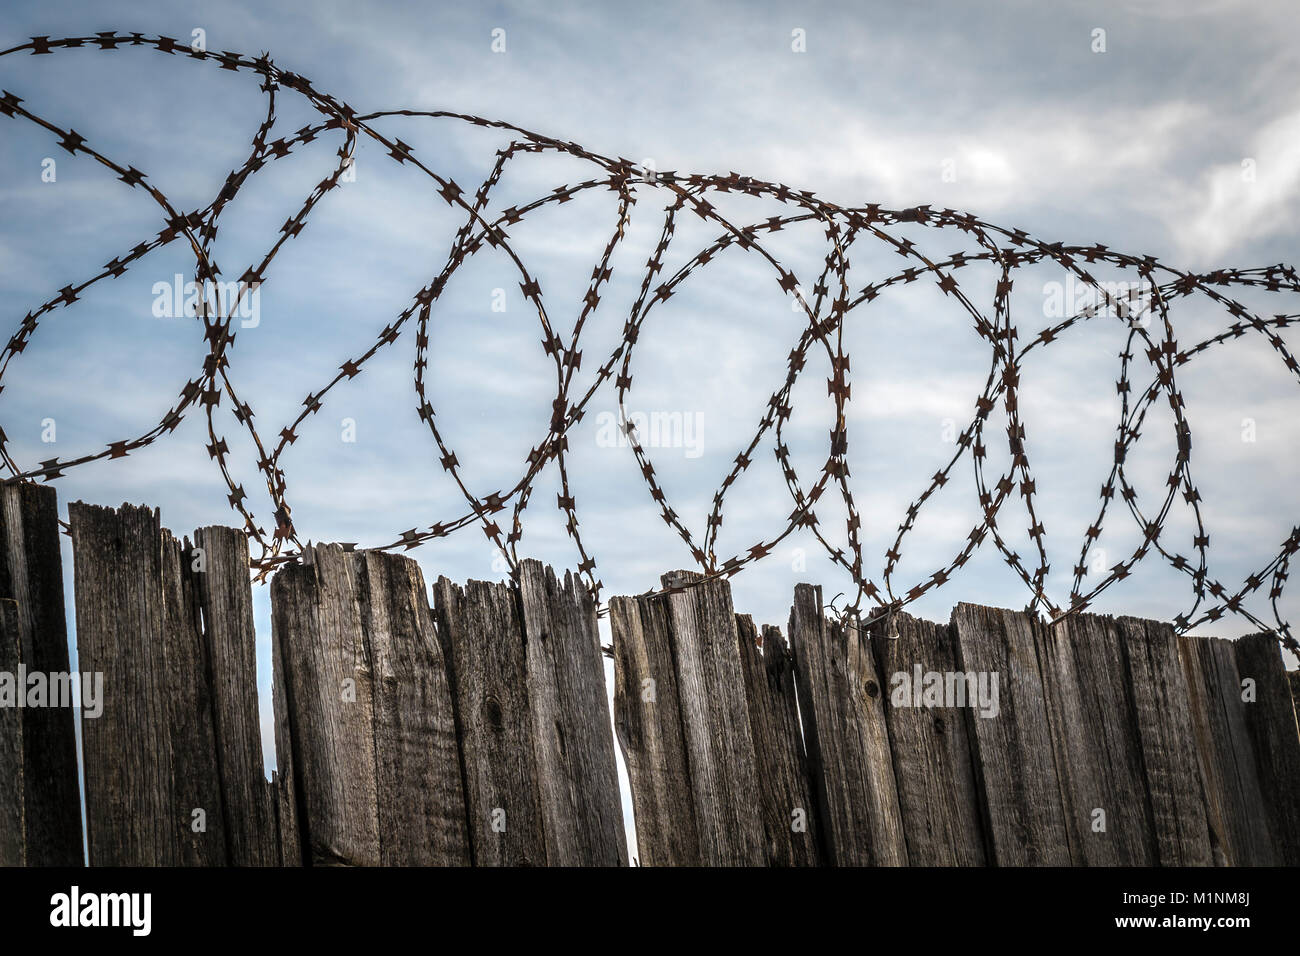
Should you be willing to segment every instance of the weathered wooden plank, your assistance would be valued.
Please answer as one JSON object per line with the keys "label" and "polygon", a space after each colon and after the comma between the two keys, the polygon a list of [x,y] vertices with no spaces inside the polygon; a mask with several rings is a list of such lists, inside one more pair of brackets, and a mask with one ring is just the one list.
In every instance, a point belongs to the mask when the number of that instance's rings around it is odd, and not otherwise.
{"label": "weathered wooden plank", "polygon": [[203,618],[212,695],[214,734],[225,821],[227,863],[238,866],[274,866],[282,863],[272,795],[265,779],[257,698],[256,641],[252,607],[248,545],[246,535],[226,527],[204,527],[195,532],[195,552],[191,564]]}
{"label": "weathered wooden plank", "polygon": [[26,841],[24,777],[25,771],[23,729],[23,711],[16,706],[16,694],[23,692],[17,680],[21,665],[21,632],[17,602],[10,598],[0,598],[0,680],[6,683],[0,686],[0,867],[25,866],[27,861]]}
{"label": "weathered wooden plank", "polygon": [[1123,616],[1116,621],[1126,658],[1131,704],[1141,748],[1147,799],[1150,810],[1158,864],[1164,866],[1206,866],[1215,864],[1193,727],[1188,687],[1179,654],[1177,637],[1171,625]]}
{"label": "weathered wooden plank", "polygon": [[105,698],[101,717],[82,719],[89,860],[92,865],[220,865],[226,861],[224,815],[207,675],[209,667],[196,595],[182,544],[160,526],[157,510],[125,505],[116,511],[75,502],[68,507],[73,541],[78,648],[81,671],[102,673]]}
{"label": "weathered wooden plank", "polygon": [[[728,582],[716,579],[667,596],[683,734],[691,783],[701,858],[703,865],[730,866],[762,865],[765,857],[762,817],[752,799],[758,788],[754,746],[750,729],[733,603]],[[702,580],[695,572],[679,571],[662,575],[664,587],[675,587]]]}
{"label": "weathered wooden plank", "polygon": [[689,866],[701,863],[693,799],[682,729],[667,598],[659,596],[641,598],[615,597],[609,603],[615,669],[615,724],[628,775],[636,828],[639,864],[646,866]]}
{"label": "weathered wooden plank", "polygon": [[272,578],[272,628],[280,649],[289,706],[289,729],[296,757],[294,767],[300,813],[298,821],[312,865],[378,865],[381,860],[375,767],[373,668],[363,629],[357,563],[337,545],[320,545],[308,548],[306,563],[286,566]]}
{"label": "weathered wooden plank", "polygon": [[815,866],[821,862],[820,830],[799,723],[792,658],[778,627],[764,626],[761,639],[750,615],[738,614],[736,620],[751,732],[753,736],[766,850],[765,859],[768,866]]}
{"label": "weathered wooden plank", "polygon": [[898,801],[880,684],[867,637],[858,628],[824,620],[820,587],[803,584],[796,586],[789,628],[794,657],[806,745],[829,862],[839,866],[870,865],[906,865],[908,860],[904,831]]}
{"label": "weathered wooden plank", "polygon": [[531,722],[527,693],[527,665],[517,590],[506,584],[469,581],[464,590],[444,577],[435,585],[435,609],[439,634],[449,667],[462,761],[472,858],[475,866],[545,865],[546,844],[531,736]]}
{"label": "weathered wooden plank", "polygon": [[614,748],[594,601],[581,580],[568,573],[561,585],[553,571],[534,560],[525,560],[519,566],[519,588],[524,630],[527,688],[540,806],[546,843],[546,864],[553,866],[627,866],[626,846]]}
{"label": "weathered wooden plank", "polygon": [[295,767],[300,758],[295,748],[289,715],[295,710],[288,697],[287,666],[285,662],[284,635],[273,624],[271,664],[272,668],[272,693],[276,767],[269,786],[275,816],[281,864],[285,866],[298,866],[310,861],[310,849],[304,845],[302,832],[298,823],[300,810]]}
{"label": "weathered wooden plank", "polygon": [[1207,812],[1212,841],[1228,865],[1276,865],[1280,862],[1269,820],[1268,806],[1262,791],[1253,744],[1247,726],[1239,673],[1231,642],[1214,638],[1182,637],[1180,647],[1192,705],[1192,715],[1207,802]]}
{"label": "weathered wooden plank", "polygon": [[1300,865],[1300,743],[1294,707],[1277,637],[1269,632],[1241,637],[1233,643],[1240,678],[1254,680],[1254,700],[1244,704],[1246,723],[1254,747],[1264,799],[1269,811],[1271,827],[1281,864],[1289,866]]}
{"label": "weathered wooden plank", "polygon": [[470,861],[464,794],[451,691],[443,651],[438,641],[421,568],[415,561],[396,555],[368,552],[352,559],[362,566],[364,626],[372,664],[376,774],[381,861],[385,865],[468,865]]}
{"label": "weathered wooden plank", "polygon": [[[196,589],[190,570],[192,562],[188,541],[176,540],[166,528],[160,528],[165,626],[165,668],[161,691],[171,699],[168,711],[174,780],[175,806],[182,821],[181,862],[190,865],[222,865],[227,862],[225,829],[226,819],[217,760],[210,679],[211,665],[202,631],[202,617]],[[128,659],[118,659],[118,669],[131,666]],[[105,687],[111,686],[106,672]],[[199,829],[200,818],[207,830]]]}
{"label": "weathered wooden plank", "polygon": [[1148,799],[1139,733],[1133,717],[1125,656],[1118,630],[1111,619],[1088,613],[1067,618],[1055,626],[1034,629],[1067,837],[1073,864],[1083,866],[1151,866],[1157,859],[1155,828]]}
{"label": "weathered wooden plank", "polygon": [[[0,487],[0,599],[12,599],[17,653],[28,670],[48,675],[68,673],[69,661],[56,495],[53,486],[11,482]],[[22,839],[27,866],[80,866],[84,863],[74,713],[70,708],[49,707],[17,712],[16,718],[22,729],[24,828]]]}
{"label": "weathered wooden plank", "polygon": [[335,544],[311,547],[309,563],[285,568],[274,579],[272,595],[273,624],[285,673],[286,704],[299,809],[296,822],[312,862],[318,865],[448,865],[468,862],[463,795],[448,684],[418,564],[398,555],[347,552]]}
{"label": "weathered wooden plank", "polygon": [[1069,865],[1071,860],[1047,718],[1044,690],[1035,647],[1036,622],[1025,614],[963,603],[953,610],[952,623],[957,640],[960,670],[999,677],[999,712],[996,718],[971,720],[976,771],[981,793],[991,863],[1002,866]]}
{"label": "weathered wooden plank", "polygon": [[[884,690],[885,712],[900,810],[911,866],[981,866],[987,863],[978,789],[971,756],[968,721],[986,719],[975,714],[976,700],[966,696],[962,705],[949,706],[947,699],[925,691],[939,678],[947,687],[947,675],[959,673],[956,639],[949,626],[925,621],[900,612],[890,621],[890,627],[872,633],[871,641]],[[952,685],[966,694],[966,681]]]}

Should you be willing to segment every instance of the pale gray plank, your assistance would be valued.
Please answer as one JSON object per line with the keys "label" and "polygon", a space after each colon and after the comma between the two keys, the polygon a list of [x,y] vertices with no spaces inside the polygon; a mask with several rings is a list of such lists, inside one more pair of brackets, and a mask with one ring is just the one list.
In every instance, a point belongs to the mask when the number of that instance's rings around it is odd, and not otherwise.
{"label": "pale gray plank", "polygon": [[1147,793],[1141,743],[1132,707],[1126,660],[1119,630],[1110,618],[1085,613],[1067,618],[1054,627],[1035,630],[1066,830],[1075,866],[1151,866],[1157,862],[1155,828]]}
{"label": "pale gray plank", "polygon": [[525,640],[526,673],[534,755],[548,866],[627,866],[626,847],[612,732],[594,602],[582,581],[567,573],[562,585],[552,571],[534,560],[524,560],[519,567],[519,585]]}
{"label": "pale gray plank", "polygon": [[1180,647],[1192,705],[1192,713],[1202,771],[1212,845],[1217,846],[1216,857],[1228,865],[1277,865],[1280,861],[1275,837],[1270,828],[1267,804],[1261,788],[1259,770],[1246,720],[1240,678],[1231,642],[1209,637],[1182,637]]}
{"label": "pale gray plank", "polygon": [[[702,864],[716,866],[762,865],[765,854],[762,816],[753,799],[757,789],[757,773],[738,647],[734,608],[728,583],[716,579],[667,596],[684,741],[691,782]],[[664,587],[676,587],[701,580],[695,572],[677,571],[662,576]]]}
{"label": "pale gray plank", "polygon": [[968,721],[982,719],[973,710],[977,702],[967,699],[964,706],[933,705],[938,701],[916,691],[927,688],[926,674],[944,675],[960,672],[955,638],[949,626],[926,621],[898,612],[887,627],[882,624],[872,631],[871,641],[880,675],[900,810],[911,866],[981,866],[987,863],[977,784],[971,756]]}
{"label": "pale gray plank", "polygon": [[1158,862],[1162,866],[1213,866],[1214,860],[1195,739],[1189,692],[1178,649],[1178,638],[1169,624],[1124,617],[1117,620],[1126,656],[1133,711],[1141,745],[1148,804],[1150,808]]}
{"label": "pale gray plank", "polygon": [[1043,683],[1035,646],[1036,621],[1022,613],[962,603],[953,610],[952,623],[958,642],[960,670],[999,676],[999,716],[970,721],[974,744],[975,766],[980,784],[991,863],[1001,866],[1069,865],[1071,860],[1047,717]]}
{"label": "pale gray plank", "polygon": [[789,629],[796,670],[805,739],[830,863],[839,866],[908,865],[907,848],[896,789],[880,684],[867,637],[857,628],[824,619],[820,587],[802,584],[796,586]]}
{"label": "pale gray plank", "polygon": [[677,683],[672,650],[667,597],[614,597],[609,604],[615,668],[615,725],[627,770],[635,819],[639,864],[646,866],[687,866],[701,863],[693,799],[682,728]]}

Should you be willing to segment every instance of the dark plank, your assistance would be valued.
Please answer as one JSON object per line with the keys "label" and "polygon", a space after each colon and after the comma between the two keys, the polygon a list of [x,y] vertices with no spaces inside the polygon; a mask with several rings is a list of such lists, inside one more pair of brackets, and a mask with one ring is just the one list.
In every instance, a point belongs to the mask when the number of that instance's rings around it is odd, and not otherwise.
{"label": "dark plank", "polygon": [[636,828],[639,864],[646,866],[687,866],[701,863],[692,792],[681,721],[667,598],[659,596],[642,598],[614,597],[609,604],[615,668],[615,726],[628,774]]}
{"label": "dark plank", "polygon": [[953,610],[952,623],[957,640],[960,670],[999,676],[999,715],[995,718],[971,720],[976,770],[981,792],[991,863],[1002,866],[1069,865],[1071,860],[1050,736],[1043,685],[1035,647],[1036,622],[1024,614],[963,603]]}
{"label": "dark plank", "polygon": [[1277,636],[1268,632],[1241,637],[1233,643],[1240,678],[1255,680],[1255,700],[1244,705],[1247,727],[1255,750],[1263,795],[1269,811],[1271,826],[1281,863],[1288,866],[1300,865],[1300,744],[1294,706]]}
{"label": "dark plank", "polygon": [[435,585],[435,608],[438,630],[449,666],[457,730],[460,742],[472,858],[475,866],[545,865],[546,845],[532,746],[525,649],[517,590],[506,584],[469,581],[464,589],[443,577]]}
{"label": "dark plank", "polygon": [[806,743],[829,863],[839,866],[874,865],[907,865],[908,858],[890,751],[880,683],[867,637],[857,629],[824,620],[820,587],[803,584],[796,586],[789,627]]}
{"label": "dark plank", "polygon": [[275,627],[273,615],[272,642],[272,692],[276,767],[269,785],[275,816],[281,863],[286,866],[298,866],[310,861],[310,850],[304,843],[298,820],[300,812],[295,766],[301,758],[294,745],[290,716],[294,710],[288,696],[287,666],[285,662],[284,636],[279,628]]}
{"label": "dark plank", "polygon": [[1278,865],[1280,861],[1269,822],[1268,808],[1260,783],[1260,776],[1241,695],[1241,684],[1232,642],[1206,637],[1182,637],[1180,647],[1192,705],[1193,722],[1201,765],[1212,842],[1227,865]]}
{"label": "dark plank", "polygon": [[766,847],[766,863],[770,866],[815,866],[821,862],[820,829],[799,724],[792,658],[778,627],[764,626],[761,639],[750,615],[738,614],[736,620],[751,732],[753,736]]}
{"label": "dark plank", "polygon": [[[80,670],[102,673],[105,695],[102,717],[82,719],[87,828],[90,865],[219,865],[227,862],[224,817],[207,674],[208,662],[195,590],[182,544],[160,526],[157,511],[127,504],[116,510],[73,502],[69,508],[73,548]],[[206,828],[195,827],[201,810]]]}
{"label": "dark plank", "polygon": [[16,679],[21,665],[21,632],[17,602],[9,598],[0,598],[0,679],[14,682],[8,688],[0,688],[0,867],[26,866],[26,843],[24,777],[23,712],[17,706],[16,695],[23,691]]}
{"label": "dark plank", "polygon": [[1083,613],[1035,631],[1065,824],[1073,864],[1081,866],[1152,866],[1157,860],[1155,829],[1148,800],[1141,743],[1132,708],[1127,666],[1119,630],[1110,618]]}
{"label": "dark plank", "polygon": [[205,527],[194,532],[196,553],[190,562],[201,606],[212,687],[214,731],[223,805],[226,815],[227,863],[238,866],[272,866],[282,864],[273,797],[265,779],[257,695],[256,638],[253,620],[248,543],[245,534],[225,527]]}
{"label": "dark plank", "polygon": [[[888,627],[872,633],[871,641],[884,691],[885,712],[898,798],[911,866],[981,866],[987,863],[976,779],[971,757],[968,721],[984,719],[973,714],[974,701],[964,706],[935,706],[923,696],[927,674],[959,673],[956,642],[950,627],[897,613]],[[922,691],[918,707],[917,684]]]}
{"label": "dark plank", "polygon": [[[24,483],[0,485],[0,598],[13,599],[18,653],[28,670],[61,675],[70,671],[56,495],[53,486]],[[80,866],[84,863],[74,712],[67,708],[42,708],[23,711],[18,717],[23,727],[24,851],[27,866]]]}
{"label": "dark plank", "polygon": [[1131,704],[1141,747],[1147,800],[1150,810],[1157,861],[1162,866],[1208,866],[1214,863],[1192,717],[1188,687],[1179,654],[1177,637],[1170,624],[1123,617],[1116,620],[1126,657]]}
{"label": "dark plank", "polygon": [[597,623],[595,602],[581,580],[568,573],[561,585],[553,571],[534,560],[524,560],[519,567],[519,587],[524,629],[527,687],[537,779],[548,866],[627,866],[627,856],[612,730]]}
{"label": "dark plank", "polygon": [[[753,799],[757,789],[757,772],[740,659],[734,609],[728,582],[715,580],[667,596],[681,717],[702,863],[713,866],[763,865],[765,855],[762,819]],[[701,580],[695,572],[679,571],[662,575],[665,588]]]}

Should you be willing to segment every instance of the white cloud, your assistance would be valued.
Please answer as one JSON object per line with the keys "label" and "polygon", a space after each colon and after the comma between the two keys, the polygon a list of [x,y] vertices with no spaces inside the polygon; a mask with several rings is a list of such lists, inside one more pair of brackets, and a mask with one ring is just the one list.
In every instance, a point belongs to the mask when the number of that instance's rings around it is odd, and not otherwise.
{"label": "white cloud", "polygon": [[1180,231],[1187,254],[1202,262],[1209,262],[1249,240],[1293,230],[1300,204],[1300,109],[1271,122],[1254,136],[1249,145],[1249,153],[1240,160],[1216,165],[1203,178],[1202,185],[1187,201],[1191,207],[1184,229]]}

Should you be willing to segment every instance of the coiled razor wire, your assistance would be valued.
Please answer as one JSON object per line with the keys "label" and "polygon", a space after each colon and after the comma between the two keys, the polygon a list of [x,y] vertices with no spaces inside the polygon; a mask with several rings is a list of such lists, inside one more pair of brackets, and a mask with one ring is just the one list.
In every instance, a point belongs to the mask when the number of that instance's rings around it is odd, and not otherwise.
{"label": "coiled razor wire", "polygon": [[[1278,333],[1300,315],[1257,316],[1225,293],[1234,286],[1300,292],[1295,269],[1286,265],[1195,274],[1104,247],[1050,243],[952,209],[844,207],[787,186],[738,175],[649,173],[629,160],[610,157],[500,121],[445,111],[392,110],[361,114],[268,58],[196,49],[170,37],[102,32],[60,39],[37,37],[0,55],[51,55],[55,50],[145,48],[260,76],[267,106],[243,166],[231,172],[210,205],[194,211],[179,210],[139,169],[114,163],[73,130],[64,130],[27,110],[12,92],[0,95],[0,115],[42,126],[70,153],[88,156],[151,197],[163,211],[165,227],[27,314],[0,355],[0,381],[49,313],[71,305],[94,283],[122,275],[149,252],[182,239],[194,251],[196,287],[206,288],[222,274],[211,252],[221,213],[256,171],[325,135],[340,137],[339,161],[282,227],[266,255],[241,275],[234,301],[198,302],[208,349],[201,374],[185,384],[175,405],[147,432],[84,456],[20,466],[0,430],[0,467],[7,481],[55,478],[91,461],[121,458],[175,430],[188,412],[201,407],[210,440],[207,449],[229,489],[229,501],[256,550],[251,559],[261,578],[302,555],[279,459],[336,385],[354,377],[415,320],[414,384],[419,414],[468,507],[453,519],[407,530],[376,550],[410,549],[476,524],[516,569],[523,518],[539,473],[554,460],[561,485],[557,503],[580,559],[577,570],[598,597],[595,561],[584,545],[566,466],[567,438],[597,391],[612,378],[621,408],[632,385],[632,351],[650,310],[671,297],[689,276],[733,245],[760,257],[784,295],[792,296],[809,321],[788,358],[786,379],[769,400],[755,433],[717,490],[702,540],[674,512],[632,423],[622,424],[651,496],[702,570],[704,581],[735,575],[799,529],[808,529],[858,588],[847,612],[869,625],[944,584],[989,539],[1031,593],[1026,610],[1056,621],[1083,609],[1153,552],[1191,579],[1195,601],[1174,623],[1179,632],[1236,613],[1300,651],[1278,607],[1300,536],[1294,526],[1273,559],[1234,589],[1210,576],[1200,497],[1189,470],[1192,436],[1175,376],[1196,355],[1244,335],[1262,335],[1298,378],[1300,367]],[[392,159],[427,176],[445,202],[465,215],[443,268],[357,358],[346,360],[326,386],[306,397],[296,418],[274,436],[257,428],[252,407],[237,394],[228,372],[233,320],[242,299],[263,282],[278,251],[302,232],[313,209],[344,177],[361,136],[380,144]],[[887,289],[927,279],[964,309],[991,350],[990,369],[973,418],[956,439],[956,451],[909,507],[888,552],[880,586],[864,575],[860,516],[848,484],[846,411],[850,398],[850,360],[843,343],[845,317]],[[509,490],[480,495],[466,485],[455,450],[445,441],[426,393],[432,308],[455,270],[485,246],[504,252],[518,272],[522,294],[535,307],[557,382],[548,434],[528,453],[522,476]],[[1128,331],[1116,385],[1122,402],[1112,466],[1103,486],[1095,520],[1085,533],[1068,605],[1058,605],[1045,593],[1047,533],[1035,512],[1035,487],[1018,407],[1019,376],[1025,357],[1100,313],[1118,316]],[[618,196],[618,220],[595,267],[571,337],[563,341],[551,325],[539,284],[510,245],[508,229],[536,210],[602,188]],[[582,361],[579,339],[612,275],[611,258],[625,234],[640,186],[651,185],[671,193],[658,243],[648,261],[620,340],[584,392],[573,385]],[[892,582],[904,541],[925,504],[969,455],[983,518],[949,562],[908,588]],[[407,144],[376,131],[372,122],[394,116],[445,119],[506,132],[512,139],[473,195],[425,165]],[[769,433],[794,505],[781,533],[721,560],[715,551],[725,498]],[[784,436],[794,386],[813,349],[827,354],[835,419],[826,461],[810,487],[796,474]],[[1096,293],[1098,303],[1021,342],[1008,305],[1017,268],[1042,262],[1057,264]],[[544,152],[575,157],[591,165],[593,178],[553,189],[533,202],[488,214],[489,196],[513,157]],[[1163,498],[1151,508],[1125,477],[1125,464],[1152,406],[1163,398],[1172,412],[1177,446]],[[224,399],[250,435],[274,510],[274,529],[268,536],[229,467],[230,447],[217,429],[216,414]],[[763,246],[763,237],[804,221],[824,228],[829,251],[811,292]],[[1141,532],[1141,544],[1087,589],[1087,557],[1116,501],[1116,493]],[[1203,295],[1232,318],[1222,331],[1189,347],[1179,347],[1170,316],[1171,302],[1195,293]],[[854,292],[848,287],[848,249],[860,237],[874,238],[902,257],[908,267]],[[666,279],[660,276],[679,219],[687,213],[720,227],[719,237]],[[938,260],[888,230],[906,225],[959,230],[980,249]],[[790,212],[748,225],[735,225],[709,202],[709,193],[734,193],[778,201]],[[281,89],[294,90],[322,115],[322,121],[271,141]],[[984,424],[999,402],[1005,410],[1010,467],[993,481],[985,472]],[[997,520],[1001,507],[1018,492],[1024,501],[1034,553],[1027,561],[1007,544]],[[1178,495],[1190,506],[1196,525],[1192,557],[1170,550],[1160,539],[1163,524]],[[989,316],[972,301],[955,278],[960,268],[986,262],[1000,273]],[[828,490],[839,495],[847,512],[847,549],[831,545],[819,525],[814,506]],[[1133,269],[1141,279],[1143,308],[1105,289],[1088,270],[1097,264]],[[1276,626],[1268,627],[1243,605],[1267,584]],[[1134,365],[1145,357],[1152,379],[1140,392],[1133,387]]]}

